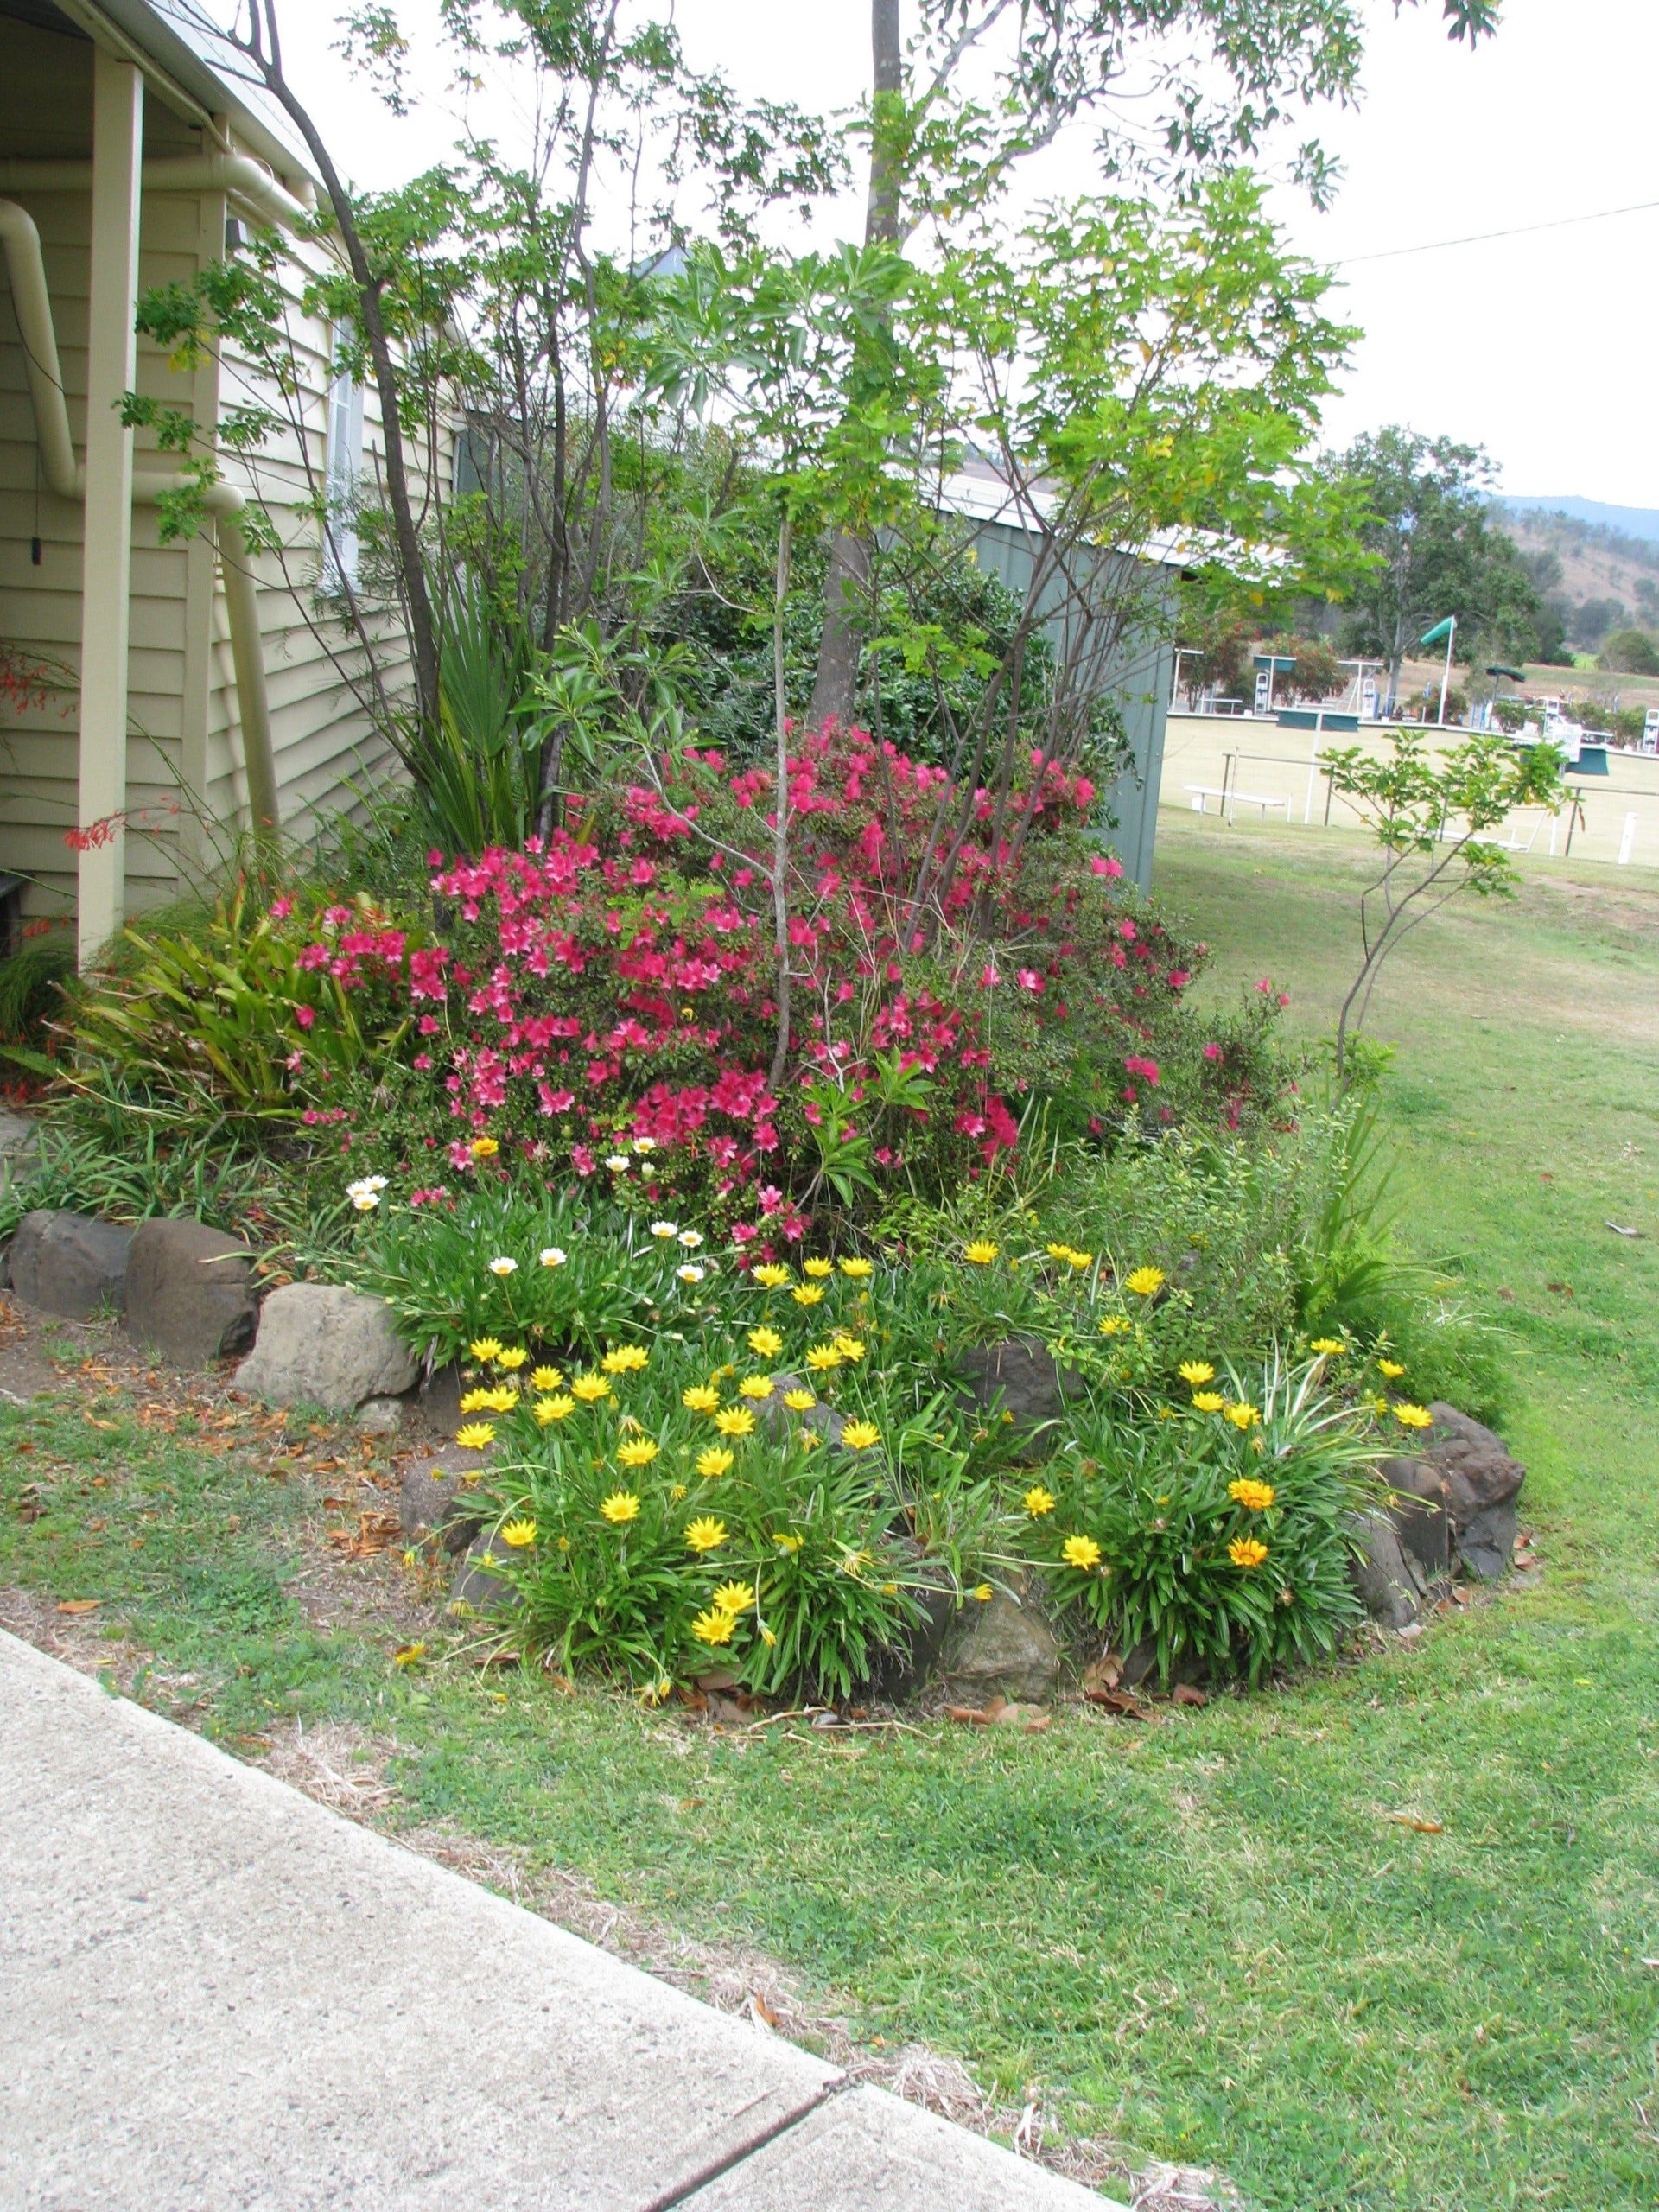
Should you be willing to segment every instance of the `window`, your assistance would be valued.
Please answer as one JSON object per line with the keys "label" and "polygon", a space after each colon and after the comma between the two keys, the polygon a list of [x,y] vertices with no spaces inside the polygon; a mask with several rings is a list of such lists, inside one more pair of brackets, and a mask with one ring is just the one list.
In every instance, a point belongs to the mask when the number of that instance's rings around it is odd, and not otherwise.
{"label": "window", "polygon": [[327,520],[322,550],[321,583],[324,591],[337,594],[358,582],[359,536],[356,523],[358,482],[362,466],[364,430],[364,391],[346,361],[352,334],[348,324],[336,324],[333,334],[333,370],[327,396],[326,484]]}

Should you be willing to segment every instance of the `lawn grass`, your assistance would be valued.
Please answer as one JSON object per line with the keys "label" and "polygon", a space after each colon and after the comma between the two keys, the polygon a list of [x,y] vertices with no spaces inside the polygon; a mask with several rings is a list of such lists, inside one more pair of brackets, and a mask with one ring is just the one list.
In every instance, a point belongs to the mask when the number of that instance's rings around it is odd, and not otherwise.
{"label": "lawn grass", "polygon": [[[235,1744],[289,1714],[351,1721],[397,1743],[396,1821],[442,1821],[582,1874],[618,1901],[697,1935],[756,1944],[850,2009],[861,2033],[953,2052],[1006,2099],[1038,2087],[1052,2124],[1230,2173],[1251,2203],[1284,2212],[1652,2208],[1659,2198],[1659,881],[1592,868],[1530,877],[1517,906],[1452,914],[1413,940],[1379,997],[1376,1028],[1396,1042],[1397,1198],[1413,1242],[1454,1263],[1471,1303],[1510,1330],[1516,1377],[1510,1437],[1531,1469],[1525,1503],[1546,1565],[1538,1587],[1469,1605],[1427,1634],[1280,1690],[1136,1724],[1069,1708],[1039,1737],[941,1726],[852,1741],[794,1730],[728,1737],[442,1655],[400,1671],[383,1629],[309,1624],[296,1592],[312,1503],[246,1448],[215,1452],[88,1386],[0,1416],[0,1487],[39,1516],[0,1515],[0,1580],[105,1600],[103,1617],[156,1656],[153,1699]],[[1163,816],[1158,887],[1213,944],[1213,989],[1272,974],[1308,1034],[1328,1024],[1351,952],[1359,842]]]}

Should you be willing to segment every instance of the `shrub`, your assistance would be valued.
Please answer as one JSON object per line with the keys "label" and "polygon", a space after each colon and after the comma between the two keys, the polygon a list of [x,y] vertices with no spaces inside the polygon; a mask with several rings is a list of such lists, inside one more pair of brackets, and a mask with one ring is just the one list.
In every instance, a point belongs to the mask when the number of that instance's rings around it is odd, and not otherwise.
{"label": "shrub", "polygon": [[1379,1493],[1371,1471],[1379,1450],[1370,1421],[1325,1387],[1325,1358],[1292,1365],[1275,1360],[1245,1375],[1194,1363],[1189,1403],[1143,1425],[1107,1413],[1085,1421],[1023,1496],[1025,1548],[1060,1605],[1124,1652],[1149,1642],[1160,1681],[1189,1659],[1217,1676],[1238,1674],[1256,1683],[1274,1667],[1329,1656],[1359,1619],[1362,1609],[1349,1575],[1357,1510]]}

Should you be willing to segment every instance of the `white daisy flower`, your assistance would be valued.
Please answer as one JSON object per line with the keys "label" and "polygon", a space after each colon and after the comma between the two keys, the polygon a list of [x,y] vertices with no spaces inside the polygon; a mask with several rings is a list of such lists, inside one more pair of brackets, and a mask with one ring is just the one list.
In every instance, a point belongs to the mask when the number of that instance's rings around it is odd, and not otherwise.
{"label": "white daisy flower", "polygon": [[605,1163],[609,1169],[617,1173],[625,1173],[632,1164],[629,1156],[619,1154],[607,1156]]}
{"label": "white daisy flower", "polygon": [[491,1260],[488,1264],[489,1271],[499,1277],[509,1276],[517,1271],[518,1262],[514,1258],[500,1256]]}
{"label": "white daisy flower", "polygon": [[554,1246],[543,1249],[539,1255],[540,1264],[545,1268],[556,1268],[565,1263],[568,1255],[562,1248]]}
{"label": "white daisy flower", "polygon": [[651,1235],[660,1240],[666,1241],[674,1238],[677,1233],[677,1225],[671,1221],[662,1220],[651,1224]]}
{"label": "white daisy flower", "polygon": [[354,1208],[360,1212],[375,1210],[381,1203],[380,1193],[388,1186],[385,1177],[370,1177],[353,1181],[346,1186],[346,1194]]}
{"label": "white daisy flower", "polygon": [[656,1149],[656,1141],[652,1137],[642,1135],[635,1138],[632,1141],[632,1147],[635,1153],[642,1154],[651,1153]]}
{"label": "white daisy flower", "polygon": [[690,1249],[694,1249],[702,1245],[704,1241],[702,1234],[694,1230],[686,1230],[678,1232],[677,1241],[682,1247]]}
{"label": "white daisy flower", "polygon": [[703,1267],[692,1263],[687,1263],[676,1269],[677,1279],[689,1285],[700,1284],[705,1278],[707,1271]]}

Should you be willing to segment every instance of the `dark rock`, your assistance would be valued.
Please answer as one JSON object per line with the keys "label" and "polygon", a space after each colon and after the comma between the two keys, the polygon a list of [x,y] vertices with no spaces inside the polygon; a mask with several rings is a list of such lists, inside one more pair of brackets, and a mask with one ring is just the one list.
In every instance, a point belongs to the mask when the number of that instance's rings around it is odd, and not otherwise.
{"label": "dark rock", "polygon": [[105,1308],[121,1308],[133,1230],[74,1212],[39,1209],[22,1217],[10,1248],[11,1287],[23,1302],[62,1318],[86,1319]]}
{"label": "dark rock", "polygon": [[1385,1462],[1378,1471],[1391,1492],[1388,1510],[1397,1537],[1431,1581],[1444,1580],[1452,1571],[1453,1547],[1445,1476],[1432,1462],[1400,1456]]}
{"label": "dark rock", "polygon": [[1517,1498],[1525,1478],[1525,1467],[1510,1455],[1501,1438],[1489,1428],[1443,1402],[1435,1402],[1429,1408],[1434,1418],[1424,1456],[1444,1477],[1453,1542],[1461,1565],[1481,1580],[1495,1580],[1509,1569],[1518,1525]]}
{"label": "dark rock", "polygon": [[986,1415],[1007,1416],[1015,1428],[1027,1437],[1064,1415],[1067,1402],[1084,1395],[1084,1384],[1074,1370],[1061,1367],[1040,1339],[1018,1338],[969,1348],[959,1357],[958,1369],[969,1403]]}
{"label": "dark rock", "polygon": [[1122,1661],[1118,1687],[1131,1691],[1151,1681],[1160,1688],[1183,1683],[1195,1685],[1206,1680],[1207,1670],[1203,1658],[1192,1652],[1178,1655],[1173,1661],[1166,1684],[1157,1676],[1157,1640],[1148,1636],[1133,1647]]}
{"label": "dark rock", "polygon": [[940,1686],[963,1703],[981,1706],[997,1694],[1012,1702],[1041,1704],[1052,1700],[1058,1685],[1061,1659],[1059,1644],[1037,1605],[1030,1580],[1026,1578],[1012,1595],[996,1590],[988,1600],[967,1599],[957,1612],[944,1639],[938,1675]]}
{"label": "dark rock", "polygon": [[828,1443],[839,1446],[842,1430],[848,1420],[820,1399],[811,1407],[798,1413],[784,1404],[785,1393],[801,1389],[817,1390],[811,1380],[783,1371],[775,1376],[772,1395],[763,1402],[762,1416],[772,1433],[781,1440],[797,1426],[817,1432]]}
{"label": "dark rock", "polygon": [[479,1454],[450,1445],[437,1451],[414,1454],[403,1466],[398,1513],[404,1532],[412,1541],[432,1533],[440,1534],[447,1549],[453,1553],[466,1548],[488,1516],[488,1510],[480,1500],[475,1480],[480,1466]]}
{"label": "dark rock", "polygon": [[421,1417],[432,1430],[448,1436],[452,1435],[462,1419],[459,1402],[465,1388],[459,1365],[454,1363],[432,1371],[422,1379],[417,1402]]}
{"label": "dark rock", "polygon": [[358,1408],[355,1426],[364,1433],[372,1435],[388,1435],[396,1433],[403,1427],[405,1413],[405,1402],[398,1396],[380,1395],[367,1399]]}
{"label": "dark rock", "polygon": [[198,1369],[226,1354],[245,1349],[253,1340],[257,1319],[248,1249],[242,1242],[192,1219],[147,1219],[133,1232],[125,1281],[126,1323],[134,1339],[181,1368]]}
{"label": "dark rock", "polygon": [[372,1396],[397,1396],[413,1387],[417,1373],[415,1357],[397,1334],[390,1314],[383,1303],[343,1287],[296,1282],[274,1291],[264,1304],[254,1351],[235,1372],[236,1389],[278,1406],[310,1405],[349,1413]]}
{"label": "dark rock", "polygon": [[1432,1597],[1431,1578],[1402,1541],[1388,1509],[1378,1506],[1357,1516],[1356,1528],[1361,1543],[1351,1563],[1351,1579],[1370,1617],[1380,1624],[1401,1632],[1414,1623]]}
{"label": "dark rock", "polygon": [[512,1601],[514,1594],[510,1586],[490,1569],[489,1561],[510,1557],[510,1551],[498,1534],[486,1538],[480,1533],[469,1543],[453,1580],[448,1600],[449,1611],[464,1617],[491,1612]]}

